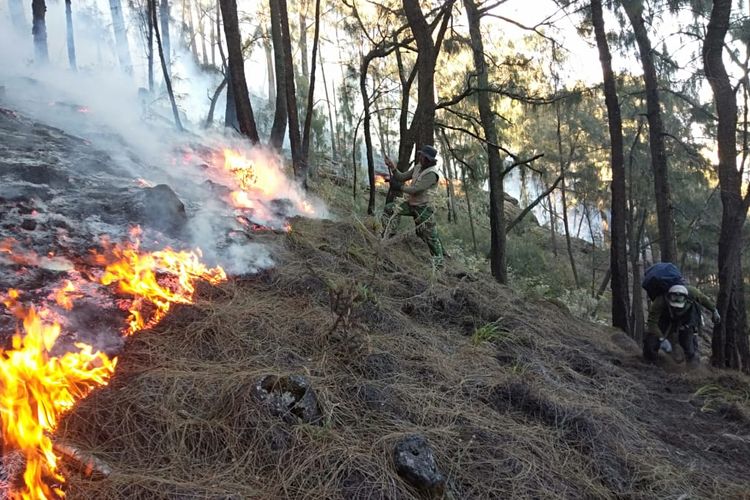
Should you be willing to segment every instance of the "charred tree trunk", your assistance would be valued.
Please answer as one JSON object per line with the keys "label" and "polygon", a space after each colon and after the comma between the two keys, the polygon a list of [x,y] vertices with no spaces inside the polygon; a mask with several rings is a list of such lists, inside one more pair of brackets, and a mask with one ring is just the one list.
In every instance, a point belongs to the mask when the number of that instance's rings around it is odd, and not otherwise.
{"label": "charred tree trunk", "polygon": [[[607,108],[610,142],[611,140],[610,163],[612,172],[611,197],[611,235],[610,258],[612,301],[612,322],[614,327],[619,328],[629,334],[633,333],[630,324],[627,257],[627,239],[626,230],[627,208],[622,123],[615,78],[612,70],[611,55],[606,37],[601,0],[591,0],[592,18],[603,76],[605,100]],[[634,307],[641,307],[634,294]]]}
{"label": "charred tree trunk", "polygon": [[279,4],[279,13],[281,32],[281,39],[283,48],[285,83],[285,92],[288,120],[290,145],[292,156],[293,170],[297,179],[305,183],[307,173],[302,158],[302,153],[300,131],[298,116],[292,54],[291,49],[291,41],[286,0],[278,0]]}
{"label": "charred tree trunk", "polygon": [[32,31],[35,53],[35,62],[39,64],[44,64],[48,62],[48,54],[47,37],[45,16],[47,8],[45,0],[32,0],[32,6],[33,24]]}
{"label": "charred tree trunk", "polygon": [[667,262],[676,262],[677,256],[674,223],[673,206],[664,141],[663,126],[661,114],[657,75],[653,57],[653,51],[642,15],[643,11],[643,4],[641,0],[623,0],[623,6],[631,23],[639,49],[644,75],[647,105],[647,116],[649,124],[649,140],[651,153],[659,233],[661,260]]}
{"label": "charred tree trunk", "polygon": [[[482,127],[484,131],[488,156],[490,203],[491,251],[490,255],[492,276],[500,283],[507,284],[506,249],[506,235],[504,205],[504,182],[502,170],[502,165],[497,144],[497,134],[488,91],[478,91],[477,96]],[[474,0],[464,0],[469,27],[477,84],[478,89],[489,89],[488,69],[485,61],[484,50],[480,26],[481,16],[478,8]]]}
{"label": "charred tree trunk", "polygon": [[184,130],[182,125],[173,90],[170,77],[168,72],[160,35],[156,10],[156,0],[148,0],[150,13],[154,30],[163,74],[175,122],[176,128],[180,131]]}
{"label": "charred tree trunk", "polygon": [[307,96],[307,107],[303,129],[302,146],[302,161],[306,172],[309,172],[309,153],[311,138],[311,129],[314,107],[314,94],[316,74],[316,69],[317,55],[319,40],[320,14],[320,0],[316,0],[315,11],[315,24],[309,80],[309,86]]}
{"label": "charred tree trunk", "polygon": [[170,9],[169,0],[161,0],[160,5],[160,17],[161,29],[162,45],[167,68],[168,73],[171,77],[171,56],[170,33]]}
{"label": "charred tree trunk", "polygon": [[226,77],[228,81],[225,108],[225,122],[224,124],[225,128],[230,128],[239,132],[239,124],[237,116],[233,86],[231,82],[231,70],[227,63]]}
{"label": "charred tree trunk", "polygon": [[274,117],[271,130],[270,139],[270,144],[278,150],[281,150],[287,126],[287,109],[286,80],[284,62],[285,58],[284,53],[284,46],[281,33],[280,6],[279,0],[270,0],[271,33],[273,48],[273,52],[276,80],[275,104]]}
{"label": "charred tree trunk", "polygon": [[714,325],[712,344],[712,362],[714,366],[735,368],[750,372],[750,353],[748,347],[747,322],[742,271],[742,231],[750,202],[750,193],[742,196],[742,173],[738,170],[736,161],[737,149],[736,139],[737,113],[736,98],[722,59],[725,35],[728,31],[732,0],[714,0],[703,47],[703,58],[705,73],[713,91],[718,118],[717,140],[719,161],[718,172],[722,204],[722,216],[718,255],[719,275],[719,293],[717,305],[723,320],[719,325]]}
{"label": "charred tree trunk", "polygon": [[8,4],[11,18],[15,30],[19,33],[27,34],[28,27],[24,13],[23,4],[22,0],[9,0]]}
{"label": "charred tree trunk", "polygon": [[126,26],[122,9],[121,0],[109,0],[114,32],[118,58],[120,66],[125,73],[129,75],[132,74],[132,64],[131,60]]}
{"label": "charred tree trunk", "polygon": [[245,76],[243,55],[236,0],[220,0],[220,4],[224,23],[225,36],[227,42],[229,73],[229,84],[232,89],[239,128],[240,132],[248,138],[253,145],[259,143],[259,138],[247,87]]}
{"label": "charred tree trunk", "polygon": [[65,0],[66,24],[66,28],[67,50],[70,69],[77,72],[77,63],[74,34],[71,0]]}

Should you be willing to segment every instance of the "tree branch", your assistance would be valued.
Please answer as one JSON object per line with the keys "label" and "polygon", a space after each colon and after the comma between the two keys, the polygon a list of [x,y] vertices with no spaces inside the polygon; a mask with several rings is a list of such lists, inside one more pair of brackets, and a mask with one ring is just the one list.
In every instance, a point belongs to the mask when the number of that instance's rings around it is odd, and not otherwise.
{"label": "tree branch", "polygon": [[506,226],[506,232],[511,231],[517,224],[521,222],[523,218],[545,198],[551,194],[555,190],[557,186],[561,181],[563,177],[559,176],[551,186],[537,197],[534,201],[524,208],[518,216]]}

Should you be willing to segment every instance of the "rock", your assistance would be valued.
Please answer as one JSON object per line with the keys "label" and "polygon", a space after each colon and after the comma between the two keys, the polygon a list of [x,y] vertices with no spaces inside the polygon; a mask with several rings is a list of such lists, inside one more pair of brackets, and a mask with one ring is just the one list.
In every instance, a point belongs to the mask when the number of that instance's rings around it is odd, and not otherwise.
{"label": "rock", "polygon": [[285,199],[274,199],[270,201],[270,207],[275,215],[278,217],[287,217],[295,214],[295,207],[291,200],[283,198]]}
{"label": "rock", "polygon": [[316,394],[306,377],[299,375],[294,375],[279,377],[272,375],[266,375],[253,386],[253,394],[257,400],[266,405],[273,415],[281,417],[285,421],[291,424],[302,422],[310,424],[322,425],[323,417]]}
{"label": "rock", "polygon": [[24,219],[21,224],[21,228],[25,229],[26,230],[32,231],[36,228],[37,224],[35,220],[31,219]]}
{"label": "rock", "polygon": [[397,473],[406,481],[416,488],[437,497],[442,496],[445,488],[445,477],[438,468],[432,449],[424,436],[420,435],[408,435],[397,442],[394,449],[394,461]]}
{"label": "rock", "polygon": [[171,188],[163,183],[150,188],[146,188],[142,191],[141,198],[140,216],[142,222],[162,231],[175,232],[183,228],[187,221],[187,217],[184,205]]}
{"label": "rock", "polygon": [[392,375],[398,371],[398,364],[396,358],[389,353],[384,352],[382,353],[373,353],[366,356],[361,369],[363,375],[372,380],[382,379]]}

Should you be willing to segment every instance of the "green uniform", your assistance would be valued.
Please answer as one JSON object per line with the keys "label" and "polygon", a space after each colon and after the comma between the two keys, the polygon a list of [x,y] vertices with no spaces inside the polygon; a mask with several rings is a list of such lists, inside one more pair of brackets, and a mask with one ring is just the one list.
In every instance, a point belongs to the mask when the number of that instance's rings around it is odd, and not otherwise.
{"label": "green uniform", "polygon": [[444,257],[443,247],[438,234],[434,212],[431,202],[438,183],[439,177],[434,167],[424,168],[419,164],[406,172],[392,171],[392,176],[397,180],[402,182],[412,179],[411,185],[402,187],[402,191],[408,196],[407,201],[389,203],[385,206],[382,219],[384,230],[392,234],[398,226],[398,222],[401,216],[411,216],[415,222],[417,235],[427,244],[436,266],[442,266]]}
{"label": "green uniform", "polygon": [[688,300],[685,308],[681,310],[670,307],[664,295],[657,297],[650,305],[644,341],[644,358],[652,360],[657,358],[660,342],[660,337],[668,340],[673,346],[680,345],[689,361],[695,356],[697,348],[694,337],[701,326],[702,317],[699,305],[711,311],[715,311],[715,304],[711,299],[695,287],[687,286],[688,294]]}

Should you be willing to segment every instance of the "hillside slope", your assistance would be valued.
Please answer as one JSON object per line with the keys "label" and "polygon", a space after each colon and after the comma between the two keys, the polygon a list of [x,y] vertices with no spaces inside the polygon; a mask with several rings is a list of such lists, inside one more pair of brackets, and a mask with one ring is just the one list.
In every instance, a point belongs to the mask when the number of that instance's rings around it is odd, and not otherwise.
{"label": "hillside slope", "polygon": [[[393,447],[404,435],[419,434],[425,436],[445,479],[445,498],[747,498],[750,491],[750,420],[747,412],[750,384],[745,376],[703,368],[690,374],[671,373],[639,361],[637,345],[612,330],[576,320],[548,302],[528,302],[484,277],[453,271],[432,277],[420,242],[411,238],[384,244],[360,223],[295,220],[289,234],[271,237],[278,266],[259,275],[233,279],[222,287],[202,289],[196,305],[179,307],[157,328],[128,339],[113,382],[81,402],[60,426],[57,437],[105,461],[114,471],[106,480],[87,480],[69,470],[70,498],[412,498],[441,495],[418,490],[396,474]],[[319,416],[314,400],[285,414],[263,399],[263,389],[273,390],[267,376],[303,375],[318,396]]]}

